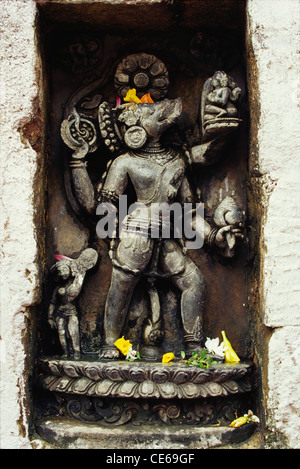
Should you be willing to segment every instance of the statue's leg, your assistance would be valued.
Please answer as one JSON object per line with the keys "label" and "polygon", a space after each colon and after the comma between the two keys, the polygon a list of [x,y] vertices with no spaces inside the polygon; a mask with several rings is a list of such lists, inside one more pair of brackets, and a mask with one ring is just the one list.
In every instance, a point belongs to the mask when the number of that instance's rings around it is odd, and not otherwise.
{"label": "statue's leg", "polygon": [[232,117],[236,117],[238,114],[237,109],[230,101],[226,107],[226,109],[228,116]]}
{"label": "statue's leg", "polygon": [[65,357],[69,354],[68,353],[66,338],[66,329],[65,331],[66,323],[65,317],[61,316],[58,316],[56,319],[57,328],[59,339],[63,352],[63,357]]}
{"label": "statue's leg", "polygon": [[79,359],[81,355],[80,344],[80,340],[79,323],[77,315],[73,314],[68,317],[68,329],[69,335],[71,340],[74,353],[74,357],[75,359]]}
{"label": "statue's leg", "polygon": [[121,270],[121,269],[114,267],[112,271],[111,282],[106,302],[104,317],[104,328],[105,344],[102,350],[101,357],[104,358],[118,358],[119,354],[118,350],[113,345],[116,340],[120,337],[134,289],[139,279],[139,278]]}
{"label": "statue's leg", "polygon": [[210,115],[211,115],[214,117],[220,117],[227,114],[227,110],[221,107],[216,106],[212,105],[209,105],[205,106],[205,114]]}
{"label": "statue's leg", "polygon": [[169,271],[171,274],[175,274],[172,278],[173,282],[182,293],[181,298],[181,315],[184,332],[184,339],[186,343],[186,349],[188,353],[203,343],[202,318],[205,305],[206,282],[202,273],[190,258],[184,254],[175,241],[165,241],[164,245],[162,263],[165,271]]}
{"label": "statue's leg", "polygon": [[141,274],[145,269],[151,258],[153,241],[147,238],[139,237],[123,238],[119,244],[116,254],[116,260],[113,268],[110,286],[106,302],[104,317],[104,327],[105,343],[100,356],[103,358],[117,358],[119,355],[118,351],[113,345],[116,340],[120,338],[133,292]]}
{"label": "statue's leg", "polygon": [[172,280],[182,293],[181,298],[181,314],[184,331],[184,337],[187,352],[193,351],[197,347],[201,346],[204,340],[202,325],[205,303],[206,283],[203,275],[191,259],[188,259],[185,271]]}

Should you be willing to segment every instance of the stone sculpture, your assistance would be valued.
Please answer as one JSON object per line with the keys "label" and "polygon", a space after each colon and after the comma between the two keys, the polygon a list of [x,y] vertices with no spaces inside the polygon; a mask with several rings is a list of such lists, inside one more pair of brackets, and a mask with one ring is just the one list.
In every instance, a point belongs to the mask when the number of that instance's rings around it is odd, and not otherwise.
{"label": "stone sculpture", "polygon": [[[242,223],[243,219],[241,209],[237,205],[236,201],[231,197],[226,197],[220,204],[217,208],[214,213],[214,221],[216,226],[220,227],[228,225],[238,228]],[[234,254],[235,241],[235,237],[230,230],[226,234],[227,245],[223,254],[226,257],[232,257]]]}
{"label": "stone sculpture", "polygon": [[[98,185],[94,188],[87,170],[86,155],[98,148],[95,125],[77,112],[75,107],[62,124],[61,131],[64,142],[74,151],[70,163],[73,185],[77,200],[89,215],[94,215],[99,204],[112,205],[114,214],[118,213],[120,198],[124,193],[130,179],[136,194],[136,207],[110,235],[110,255],[113,267],[104,316],[104,338],[100,358],[118,358],[119,353],[113,343],[120,337],[134,289],[142,276],[147,278],[152,314],[144,331],[145,345],[150,347],[155,358],[155,347],[162,339],[161,317],[157,286],[160,277],[169,277],[181,293],[181,317],[187,355],[203,344],[202,315],[205,299],[205,281],[204,276],[188,255],[183,239],[151,235],[151,230],[161,231],[165,221],[162,217],[153,217],[152,208],[164,204],[169,207],[175,202],[182,205],[196,203],[186,173],[190,161],[206,165],[216,162],[221,156],[221,150],[228,135],[240,125],[236,104],[241,90],[224,72],[218,72],[204,83],[201,108],[203,132],[203,143],[188,150],[164,145],[161,141],[162,134],[179,119],[182,111],[181,98],[169,100],[165,98],[169,81],[166,67],[156,57],[146,54],[134,54],[123,60],[117,69],[115,77],[115,86],[126,103],[114,107],[105,101],[99,106],[98,121],[101,137],[113,155]],[[194,208],[190,227],[195,234],[201,225],[199,235],[207,245],[218,247],[224,256],[233,256],[236,238],[243,238],[241,213],[231,200],[225,200],[221,208],[217,211],[214,225],[210,225]],[[126,96],[134,91],[131,100]]]}
{"label": "stone sculpture", "polygon": [[230,132],[239,125],[238,112],[236,104],[240,96],[241,90],[233,80],[225,73],[221,71],[217,71],[212,78],[210,78],[204,83],[201,106],[202,118],[203,136],[205,140],[211,139]]}
{"label": "stone sculpture", "polygon": [[80,338],[79,324],[77,310],[74,303],[81,291],[87,271],[95,266],[98,258],[97,252],[91,248],[86,248],[76,260],[65,256],[57,256],[58,260],[52,267],[51,271],[58,285],[54,289],[48,312],[48,321],[52,329],[57,329],[60,343],[63,351],[63,356],[66,357],[69,355],[67,340],[67,335],[69,335],[75,359],[80,359],[81,355]]}

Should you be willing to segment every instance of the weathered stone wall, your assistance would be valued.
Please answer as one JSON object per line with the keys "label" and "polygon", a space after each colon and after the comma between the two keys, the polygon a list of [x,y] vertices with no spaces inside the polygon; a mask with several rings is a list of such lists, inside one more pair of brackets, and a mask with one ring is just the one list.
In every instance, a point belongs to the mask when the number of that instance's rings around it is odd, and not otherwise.
{"label": "weathered stone wall", "polygon": [[[256,361],[260,374],[260,389],[261,415],[267,447],[299,448],[299,325],[299,235],[299,163],[297,90],[299,73],[299,60],[297,54],[297,35],[299,27],[299,0],[248,0],[247,8],[248,22],[247,28],[249,93],[251,128],[249,172],[249,192],[252,222],[251,241],[257,252],[249,294],[252,330],[256,351]],[[1,358],[1,448],[29,448],[40,447],[31,433],[32,413],[31,383],[35,338],[34,308],[41,301],[41,276],[43,262],[44,150],[43,138],[47,115],[43,97],[42,68],[39,53],[36,0],[1,0],[1,156],[0,160],[1,174]],[[80,3],[79,0],[54,0],[52,4]],[[109,3],[121,4],[134,3],[120,0]],[[173,3],[156,0],[146,4]]]}

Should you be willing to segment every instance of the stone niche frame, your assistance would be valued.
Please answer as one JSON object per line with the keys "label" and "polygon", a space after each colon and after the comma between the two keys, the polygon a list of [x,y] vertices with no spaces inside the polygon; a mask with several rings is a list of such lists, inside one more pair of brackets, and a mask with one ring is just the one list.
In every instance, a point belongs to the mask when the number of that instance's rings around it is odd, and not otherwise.
{"label": "stone niche frame", "polygon": [[[44,244],[47,170],[47,88],[45,66],[42,61],[42,39],[40,28],[43,20],[70,21],[85,21],[89,11],[88,4],[101,11],[103,23],[111,24],[114,8],[123,13],[140,8],[145,12],[145,25],[156,16],[167,21],[196,21],[200,16],[203,24],[233,21],[241,15],[246,17],[246,52],[249,98],[250,131],[248,196],[252,230],[249,235],[254,254],[252,277],[248,289],[250,328],[255,351],[254,360],[259,374],[259,412],[265,447],[296,448],[300,446],[298,437],[299,395],[297,388],[297,351],[299,347],[298,333],[300,322],[298,310],[299,279],[296,274],[300,263],[296,247],[296,234],[290,213],[298,214],[297,198],[299,187],[297,182],[296,121],[292,117],[297,111],[296,87],[298,68],[293,56],[296,46],[292,40],[297,28],[298,1],[288,0],[282,5],[276,0],[276,8],[271,8],[269,0],[250,0],[246,2],[218,1],[218,10],[210,9],[208,1],[171,2],[162,0],[152,1],[92,1],[64,0],[16,1],[3,0],[4,32],[2,46],[5,92],[1,97],[3,101],[2,141],[1,150],[3,224],[1,276],[1,386],[3,391],[1,399],[1,448],[41,448],[48,445],[35,433],[34,389],[32,385],[38,328],[37,315],[42,298],[43,275],[45,264]],[[209,441],[205,432],[197,437],[180,436],[180,430],[176,437],[169,439],[167,448],[200,448],[203,441]],[[89,435],[94,447],[114,447],[112,441],[114,433],[105,429],[100,438],[93,432]],[[151,433],[151,440],[156,447],[164,448],[162,434]],[[146,431],[135,444],[137,448],[142,447],[150,432]],[[287,84],[289,93],[281,93],[281,82]],[[289,114],[282,119],[283,108],[289,108]],[[123,435],[124,448],[128,446],[128,436]],[[199,16],[195,16],[193,9],[197,3]],[[94,9],[89,19],[98,18]],[[87,442],[77,440],[77,445],[85,446]],[[289,53],[287,59],[284,44],[288,47]],[[271,42],[277,38],[276,46]],[[123,439],[119,434],[118,443]]]}

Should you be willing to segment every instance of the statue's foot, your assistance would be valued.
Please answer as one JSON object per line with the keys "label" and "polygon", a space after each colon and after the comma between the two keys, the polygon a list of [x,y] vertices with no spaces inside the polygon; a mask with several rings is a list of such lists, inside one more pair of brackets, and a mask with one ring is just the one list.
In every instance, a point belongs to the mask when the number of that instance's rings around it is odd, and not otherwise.
{"label": "statue's foot", "polygon": [[208,353],[207,356],[208,357],[217,362],[222,362],[224,361],[224,357],[211,353]]}
{"label": "statue's foot", "polygon": [[[189,359],[191,357],[194,352],[200,353],[203,349],[203,348],[200,344],[193,342],[187,342],[186,345],[186,355]],[[210,353],[207,353],[207,357],[208,357],[218,362],[223,362],[225,358],[218,355]]]}
{"label": "statue's foot", "polygon": [[187,358],[191,357],[194,352],[200,353],[203,348],[200,343],[196,342],[186,342],[185,346],[185,350],[186,356]]}
{"label": "statue's foot", "polygon": [[112,359],[118,359],[119,357],[119,352],[116,348],[115,346],[114,346],[107,345],[103,346],[99,354],[99,358]]}

